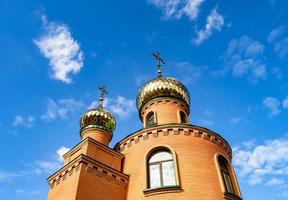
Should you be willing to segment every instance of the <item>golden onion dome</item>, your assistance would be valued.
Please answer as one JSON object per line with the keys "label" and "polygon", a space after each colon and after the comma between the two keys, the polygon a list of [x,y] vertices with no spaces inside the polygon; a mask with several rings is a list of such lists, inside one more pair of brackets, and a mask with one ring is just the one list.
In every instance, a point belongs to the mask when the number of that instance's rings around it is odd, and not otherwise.
{"label": "golden onion dome", "polygon": [[172,97],[177,98],[183,100],[187,105],[189,109],[190,101],[190,95],[187,89],[181,82],[174,78],[168,77],[163,77],[161,76],[148,82],[143,85],[143,87],[139,90],[136,101],[138,111],[140,111],[143,105],[149,101],[150,100],[159,97]]}
{"label": "golden onion dome", "polygon": [[99,91],[100,89],[101,93],[99,100],[99,104],[98,108],[94,108],[87,111],[81,116],[80,121],[81,133],[84,129],[89,128],[100,128],[105,130],[111,133],[113,132],[116,126],[116,122],[114,116],[110,113],[109,112],[104,110],[103,105],[104,99],[104,95],[108,93],[105,88],[104,86],[99,86]]}
{"label": "golden onion dome", "polygon": [[80,123],[81,131],[87,128],[100,128],[112,133],[114,130],[116,126],[116,122],[114,116],[110,113],[106,111],[102,108],[95,108],[87,111],[81,116]]}

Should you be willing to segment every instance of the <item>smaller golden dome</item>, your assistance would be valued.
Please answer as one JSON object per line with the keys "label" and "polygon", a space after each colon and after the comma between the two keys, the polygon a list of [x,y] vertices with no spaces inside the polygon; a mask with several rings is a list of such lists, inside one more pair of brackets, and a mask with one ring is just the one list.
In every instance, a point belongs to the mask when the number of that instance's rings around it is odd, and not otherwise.
{"label": "smaller golden dome", "polygon": [[136,102],[138,111],[140,111],[143,105],[146,103],[150,100],[157,97],[172,97],[177,98],[183,100],[187,105],[189,109],[190,101],[190,95],[186,87],[179,81],[174,78],[168,77],[159,77],[157,78],[152,80],[143,85],[143,86],[139,91],[138,93]]}
{"label": "smaller golden dome", "polygon": [[98,108],[94,108],[87,111],[81,116],[80,121],[81,133],[84,129],[89,128],[100,128],[105,130],[111,133],[113,132],[116,126],[116,122],[114,116],[110,113],[109,112],[104,110],[103,106],[104,100],[104,95],[108,93],[105,88],[105,86],[99,86],[99,89],[101,92],[99,100],[99,104]]}
{"label": "smaller golden dome", "polygon": [[103,129],[111,133],[113,132],[116,126],[116,122],[114,116],[110,113],[106,111],[102,108],[96,108],[89,110],[84,113],[83,114],[80,120],[80,123],[81,131],[87,128],[93,128],[91,127],[99,128]]}

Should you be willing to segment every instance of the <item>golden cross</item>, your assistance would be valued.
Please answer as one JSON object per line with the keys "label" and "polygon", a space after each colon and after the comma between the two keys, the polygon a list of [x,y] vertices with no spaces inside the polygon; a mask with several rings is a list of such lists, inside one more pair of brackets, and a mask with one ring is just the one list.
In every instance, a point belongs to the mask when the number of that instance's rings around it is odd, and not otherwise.
{"label": "golden cross", "polygon": [[161,68],[162,64],[165,64],[165,61],[160,57],[160,53],[156,51],[152,52],[152,55],[156,58],[157,62],[157,69],[158,77],[162,77],[162,70]]}
{"label": "golden cross", "polygon": [[105,88],[105,86],[99,86],[98,88],[101,92],[99,100],[99,108],[102,109],[103,109],[104,95],[109,93],[107,91]]}

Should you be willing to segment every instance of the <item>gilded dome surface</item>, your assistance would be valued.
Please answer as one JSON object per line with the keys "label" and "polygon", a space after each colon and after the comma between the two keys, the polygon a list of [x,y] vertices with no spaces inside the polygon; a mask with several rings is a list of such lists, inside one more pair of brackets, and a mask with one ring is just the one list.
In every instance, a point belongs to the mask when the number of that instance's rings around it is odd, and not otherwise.
{"label": "gilded dome surface", "polygon": [[179,81],[174,78],[168,77],[159,77],[157,78],[152,80],[143,85],[143,87],[139,90],[136,101],[138,111],[140,111],[143,105],[149,101],[150,100],[157,97],[174,97],[183,100],[189,107],[190,103],[190,95],[186,87]]}
{"label": "gilded dome surface", "polygon": [[81,130],[91,127],[96,127],[104,129],[107,131],[112,133],[114,130],[116,126],[116,122],[114,116],[110,113],[106,111],[102,108],[95,108],[90,110],[89,110],[84,113],[83,114],[80,120],[80,122]]}

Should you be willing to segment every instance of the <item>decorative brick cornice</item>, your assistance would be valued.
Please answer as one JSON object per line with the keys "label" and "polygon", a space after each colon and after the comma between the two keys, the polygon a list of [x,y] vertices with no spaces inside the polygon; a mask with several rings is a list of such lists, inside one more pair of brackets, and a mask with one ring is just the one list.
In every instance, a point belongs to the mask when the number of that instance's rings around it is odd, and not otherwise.
{"label": "decorative brick cornice", "polygon": [[223,149],[227,153],[231,160],[232,158],[232,150],[227,141],[218,134],[211,131],[207,129],[200,127],[187,124],[168,124],[166,125],[162,125],[150,128],[146,128],[132,134],[125,138],[121,141],[117,143],[114,149],[120,152],[122,152],[127,148],[131,147],[132,145],[136,145],[141,142],[145,142],[145,140],[151,139],[162,136],[163,137],[170,135],[174,135],[175,137],[184,136],[197,137],[209,141]]}
{"label": "decorative brick cornice", "polygon": [[101,163],[96,160],[82,154],[81,154],[69,163],[48,178],[48,182],[50,186],[51,189],[56,185],[61,183],[61,181],[65,181],[68,175],[69,176],[73,175],[73,173],[79,170],[80,166],[85,167],[85,172],[89,173],[93,173],[98,176],[103,177],[107,180],[110,181],[114,182],[116,184],[122,184],[126,187],[128,184],[129,176],[106,165]]}
{"label": "decorative brick cornice", "polygon": [[67,157],[72,155],[79,150],[86,144],[89,142],[90,142],[97,145],[97,146],[103,150],[108,152],[113,155],[117,157],[123,158],[125,156],[119,152],[118,152],[103,144],[89,137],[86,138],[79,143],[69,151],[63,155],[64,159],[68,158]]}

